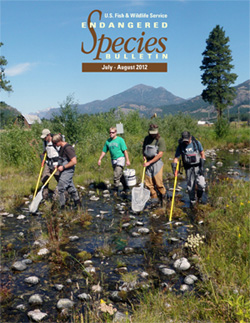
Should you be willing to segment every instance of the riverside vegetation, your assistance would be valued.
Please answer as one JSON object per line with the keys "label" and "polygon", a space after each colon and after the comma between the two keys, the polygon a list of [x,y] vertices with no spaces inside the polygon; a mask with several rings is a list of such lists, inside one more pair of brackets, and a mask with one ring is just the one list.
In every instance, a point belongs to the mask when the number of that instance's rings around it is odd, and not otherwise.
{"label": "riverside vegetation", "polygon": [[[186,252],[197,264],[202,280],[197,284],[195,289],[187,293],[175,293],[167,288],[152,290],[138,296],[140,304],[134,307],[132,315],[124,319],[128,322],[150,322],[161,323],[170,321],[177,322],[250,322],[249,281],[249,211],[250,207],[249,182],[240,180],[235,180],[225,177],[216,179],[210,184],[208,204],[199,206],[196,216],[204,222],[199,236],[190,237],[185,246]],[[40,154],[43,150],[40,135],[43,128],[49,128],[52,133],[62,132],[66,137],[66,141],[73,143],[77,140],[76,150],[78,161],[74,181],[77,185],[86,185],[92,182],[99,183],[104,180],[103,173],[105,169],[105,178],[112,179],[112,170],[109,157],[104,159],[101,169],[97,165],[98,157],[105,141],[108,137],[108,131],[110,127],[120,122],[124,125],[124,135],[128,148],[131,163],[131,167],[135,169],[137,174],[141,174],[142,168],[141,148],[143,139],[147,132],[149,123],[154,122],[159,125],[160,133],[166,140],[167,152],[164,156],[164,174],[171,173],[171,167],[169,159],[173,157],[178,140],[183,129],[189,130],[197,139],[201,141],[205,149],[214,148],[243,149],[249,147],[249,127],[230,128],[228,134],[222,138],[217,137],[212,127],[197,127],[197,121],[188,116],[182,115],[172,116],[151,120],[141,118],[136,111],[125,115],[120,112],[111,111],[107,113],[95,115],[78,115],[75,109],[71,107],[70,100],[62,108],[62,115],[50,121],[44,120],[42,124],[35,124],[30,131],[19,127],[9,127],[0,133],[1,169],[1,209],[11,213],[24,204],[24,196],[28,197],[34,191],[37,178],[40,168]],[[58,264],[64,264],[67,254],[60,252],[60,247],[57,243],[59,239],[63,239],[63,231],[48,210],[44,209],[49,239],[53,240],[54,249],[52,255],[53,261]],[[73,220],[80,223],[84,228],[91,220],[89,214],[71,215],[64,216],[64,221],[70,224]],[[93,310],[88,315],[88,322],[112,322],[112,315],[107,311],[105,317],[99,317]],[[11,291],[5,284],[1,289],[1,298],[7,302],[11,297]],[[71,318],[72,322],[82,322],[86,319],[76,309]],[[242,154],[240,163],[245,167],[249,167],[249,154]],[[109,245],[99,252],[109,253]],[[53,189],[56,184],[53,179],[51,186]],[[102,306],[106,307],[106,302],[102,300]],[[85,254],[78,256],[87,259]],[[86,278],[91,279],[87,273]],[[124,277],[129,280],[134,278]]]}

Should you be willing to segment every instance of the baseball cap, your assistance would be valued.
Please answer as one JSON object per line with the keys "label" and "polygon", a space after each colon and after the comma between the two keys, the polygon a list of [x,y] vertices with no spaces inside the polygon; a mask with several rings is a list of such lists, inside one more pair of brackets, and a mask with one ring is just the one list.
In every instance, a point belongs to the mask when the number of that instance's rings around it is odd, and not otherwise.
{"label": "baseball cap", "polygon": [[188,131],[184,131],[182,134],[182,142],[189,142],[189,140],[191,136],[189,132]]}
{"label": "baseball cap", "polygon": [[158,132],[158,126],[154,124],[151,124],[149,127],[149,132],[148,130],[149,134],[158,134],[159,130]]}
{"label": "baseball cap", "polygon": [[50,134],[50,130],[48,129],[43,129],[41,137],[41,139],[45,139],[48,134]]}

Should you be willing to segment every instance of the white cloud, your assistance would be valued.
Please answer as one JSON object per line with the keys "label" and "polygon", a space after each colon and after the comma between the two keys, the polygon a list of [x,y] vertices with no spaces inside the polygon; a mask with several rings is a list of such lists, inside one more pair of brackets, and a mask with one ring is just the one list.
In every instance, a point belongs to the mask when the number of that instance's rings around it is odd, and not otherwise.
{"label": "white cloud", "polygon": [[36,65],[36,63],[30,63],[26,62],[28,63],[21,63],[9,68],[6,68],[5,72],[6,76],[16,76],[22,74],[23,74],[28,71],[31,70],[32,67]]}

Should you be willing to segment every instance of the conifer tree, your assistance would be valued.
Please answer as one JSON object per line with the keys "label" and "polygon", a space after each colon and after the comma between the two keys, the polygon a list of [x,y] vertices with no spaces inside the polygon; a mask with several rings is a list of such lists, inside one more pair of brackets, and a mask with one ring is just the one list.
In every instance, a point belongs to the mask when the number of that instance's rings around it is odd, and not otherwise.
{"label": "conifer tree", "polygon": [[[6,66],[8,62],[7,61],[4,56],[0,56],[0,91],[3,90],[9,92],[13,91],[9,81],[5,79],[5,72],[4,66]],[[3,44],[2,41],[1,43],[0,41],[0,48]]]}
{"label": "conifer tree", "polygon": [[234,83],[237,78],[237,74],[229,72],[235,67],[231,63],[232,60],[231,51],[228,44],[229,40],[229,37],[226,37],[223,28],[218,25],[211,31],[208,39],[206,41],[207,46],[204,52],[202,53],[203,57],[202,64],[199,68],[204,72],[202,76],[202,84],[208,87],[204,90],[203,89],[202,96],[203,100],[208,102],[214,105],[217,112],[217,116],[218,120],[221,119],[224,108],[225,109],[232,104],[232,102],[236,95],[234,88],[229,86]]}

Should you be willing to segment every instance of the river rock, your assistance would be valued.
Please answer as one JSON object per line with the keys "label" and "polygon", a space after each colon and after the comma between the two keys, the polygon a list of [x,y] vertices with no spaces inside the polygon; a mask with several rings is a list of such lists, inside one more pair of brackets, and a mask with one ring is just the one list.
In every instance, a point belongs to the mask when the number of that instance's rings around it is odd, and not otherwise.
{"label": "river rock", "polygon": [[40,305],[44,302],[43,301],[40,295],[39,294],[36,294],[32,295],[29,299],[29,304],[34,305]]}
{"label": "river rock", "polygon": [[96,271],[95,267],[91,266],[89,266],[85,268],[85,271],[90,274],[94,274]]}
{"label": "river rock", "polygon": [[179,240],[180,239],[176,238],[173,237],[168,240],[171,242],[178,242]]}
{"label": "river rock", "polygon": [[100,293],[102,290],[102,288],[99,283],[97,285],[93,285],[91,289],[92,289],[92,291],[96,293]]}
{"label": "river rock", "polygon": [[100,214],[102,215],[107,214],[110,212],[108,211],[104,211],[100,210]]}
{"label": "river rock", "polygon": [[80,294],[77,296],[80,300],[88,301],[92,299],[91,295],[84,293]]}
{"label": "river rock", "polygon": [[124,322],[124,323],[129,321],[130,320],[128,315],[125,314],[121,312],[117,311],[114,316],[113,322],[115,323],[119,323],[117,322],[121,323]]}
{"label": "river rock", "polygon": [[93,263],[92,260],[86,260],[85,259],[84,264],[85,267],[92,266]]}
{"label": "river rock", "polygon": [[8,216],[10,214],[7,212],[1,212],[0,215],[3,216]]}
{"label": "river rock", "polygon": [[151,231],[147,228],[140,228],[139,230],[138,228],[138,233],[143,234],[147,234]]}
{"label": "river rock", "polygon": [[131,282],[124,282],[119,288],[120,291],[123,291],[128,292],[136,289],[138,285],[138,282],[135,280]]}
{"label": "river rock", "polygon": [[24,215],[20,215],[16,218],[19,220],[25,219],[27,217]]}
{"label": "river rock", "polygon": [[180,286],[180,291],[184,292],[189,290],[189,286],[185,284],[184,284]]}
{"label": "river rock", "polygon": [[33,245],[35,247],[44,247],[47,243],[47,241],[42,239],[39,239],[35,241]]}
{"label": "river rock", "polygon": [[169,276],[172,275],[176,273],[175,270],[170,269],[165,267],[164,267],[159,270],[163,273],[162,274]]}
{"label": "river rock", "polygon": [[94,195],[90,197],[90,200],[93,201],[98,201],[99,199],[99,197],[97,197]]}
{"label": "river rock", "polygon": [[70,236],[69,239],[71,242],[78,240],[79,240],[79,237],[77,236]]}
{"label": "river rock", "polygon": [[37,276],[32,276],[25,278],[25,280],[24,281],[29,284],[34,285],[38,284],[40,280],[39,279]]}
{"label": "river rock", "polygon": [[65,298],[61,299],[57,302],[57,308],[60,309],[70,309],[74,306],[74,302],[69,299]]}
{"label": "river rock", "polygon": [[32,260],[30,259],[25,259],[21,261],[27,265],[28,264],[32,264]]}
{"label": "river rock", "polygon": [[124,223],[122,226],[122,228],[126,229],[127,228],[132,224],[129,223]]}
{"label": "river rock", "polygon": [[64,285],[62,284],[55,284],[54,286],[56,290],[61,291],[64,287]]}
{"label": "river rock", "polygon": [[0,273],[5,273],[9,271],[9,268],[6,266],[4,266],[0,265]]}
{"label": "river rock", "polygon": [[137,221],[136,224],[138,226],[143,226],[145,224],[143,222],[139,221]]}
{"label": "river rock", "polygon": [[18,261],[14,263],[11,268],[18,271],[22,271],[26,269],[27,269],[27,265],[21,261]]}
{"label": "river rock", "polygon": [[49,251],[47,248],[43,248],[39,250],[37,254],[40,256],[46,255],[50,252]]}
{"label": "river rock", "polygon": [[39,309],[37,309],[33,311],[30,311],[27,313],[28,317],[35,321],[35,322],[39,322],[43,320],[47,315],[48,317],[48,314],[46,313],[41,312]]}
{"label": "river rock", "polygon": [[140,233],[136,232],[132,232],[132,236],[135,237],[140,237]]}
{"label": "river rock", "polygon": [[124,250],[125,254],[130,254],[134,252],[134,248],[130,247],[126,247]]}
{"label": "river rock", "polygon": [[190,264],[186,258],[183,257],[179,259],[174,262],[174,268],[175,268],[179,270],[187,270],[189,269],[191,265]]}
{"label": "river rock", "polygon": [[148,278],[149,274],[146,272],[144,271],[139,275],[143,278]]}
{"label": "river rock", "polygon": [[25,305],[24,304],[20,304],[16,306],[16,309],[21,311],[25,311],[26,309]]}
{"label": "river rock", "polygon": [[191,285],[196,281],[199,279],[194,275],[189,275],[187,276],[186,276],[184,280],[185,284],[190,285]]}

